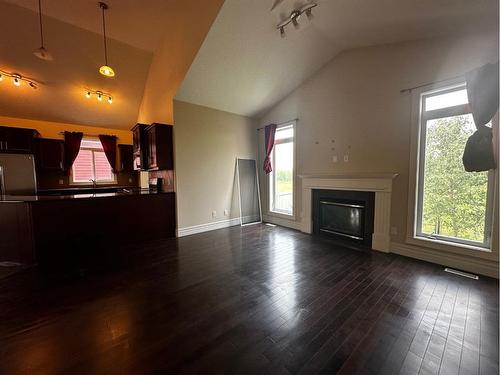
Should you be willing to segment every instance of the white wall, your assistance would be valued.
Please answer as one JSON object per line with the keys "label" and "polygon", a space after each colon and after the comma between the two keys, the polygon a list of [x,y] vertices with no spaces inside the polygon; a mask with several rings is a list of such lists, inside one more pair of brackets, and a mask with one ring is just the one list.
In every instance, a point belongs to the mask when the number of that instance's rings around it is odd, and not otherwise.
{"label": "white wall", "polygon": [[[391,218],[391,225],[398,232],[391,237],[396,251],[405,243],[407,225],[411,111],[411,93],[400,94],[401,89],[457,76],[484,63],[498,61],[498,35],[493,34],[453,38],[426,40],[355,49],[343,52],[329,63],[259,120],[259,126],[299,118],[297,129],[297,174],[344,172],[350,173],[361,172],[400,173],[394,182]],[[451,264],[457,259],[449,261],[450,265],[467,267],[478,272],[494,274],[493,269],[498,267],[498,239],[495,239],[495,252],[488,254],[466,253],[458,260],[462,263]],[[297,218],[288,222],[275,221],[295,228],[300,220],[300,179],[297,178],[295,204],[298,210]],[[262,175],[263,208],[268,209],[266,178]],[[440,263],[448,261],[432,251],[426,259]],[[478,266],[462,265],[473,258],[482,264]],[[264,154],[262,134],[259,143],[259,158]],[[405,255],[420,256],[412,247]],[[349,163],[342,162],[344,153],[349,155]],[[332,163],[332,155],[337,155],[339,163]]]}
{"label": "white wall", "polygon": [[[255,122],[249,118],[201,106],[174,100],[174,135],[178,228],[181,235],[212,229],[229,225],[228,220],[239,217],[239,209],[235,186],[235,164],[236,158],[246,158],[255,159],[256,155],[257,141]],[[217,211],[217,218],[212,217],[212,211]],[[224,210],[228,210],[230,215],[224,216]],[[238,219],[231,222],[239,223]]]}

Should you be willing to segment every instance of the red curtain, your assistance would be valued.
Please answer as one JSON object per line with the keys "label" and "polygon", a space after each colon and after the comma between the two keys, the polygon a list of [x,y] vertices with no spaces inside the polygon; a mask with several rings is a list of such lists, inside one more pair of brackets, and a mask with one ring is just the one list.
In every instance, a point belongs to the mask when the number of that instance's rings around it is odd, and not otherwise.
{"label": "red curtain", "polygon": [[265,127],[265,140],[266,154],[264,162],[263,168],[266,174],[269,174],[272,170],[271,162],[270,157],[274,144],[275,140],[275,136],[277,125],[275,124],[270,124]]}
{"label": "red curtain", "polygon": [[72,166],[79,152],[81,143],[83,137],[83,133],[79,132],[64,132],[64,149],[65,153],[64,158],[64,169],[67,175],[70,175]]}
{"label": "red curtain", "polygon": [[116,155],[117,141],[116,136],[104,135],[99,135],[99,139],[102,145],[104,152],[109,163],[112,169],[113,173],[116,173]]}

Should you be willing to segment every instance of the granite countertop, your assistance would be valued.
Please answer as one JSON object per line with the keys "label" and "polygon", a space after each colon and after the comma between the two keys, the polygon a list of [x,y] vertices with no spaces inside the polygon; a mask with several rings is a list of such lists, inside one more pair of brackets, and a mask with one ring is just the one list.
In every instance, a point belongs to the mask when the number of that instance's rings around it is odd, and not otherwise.
{"label": "granite countertop", "polygon": [[125,190],[127,189],[121,191],[108,193],[77,194],[59,195],[0,195],[0,202],[27,202],[50,201],[70,200],[93,199],[116,197],[147,195],[169,194],[169,192],[164,193],[160,193],[146,189]]}

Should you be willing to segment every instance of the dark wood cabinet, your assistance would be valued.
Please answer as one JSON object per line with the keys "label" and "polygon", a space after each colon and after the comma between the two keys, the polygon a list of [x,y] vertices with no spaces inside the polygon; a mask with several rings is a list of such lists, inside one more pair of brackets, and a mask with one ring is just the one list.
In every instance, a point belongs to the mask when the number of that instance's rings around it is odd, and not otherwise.
{"label": "dark wood cabinet", "polygon": [[17,128],[7,127],[0,126],[0,152],[5,153],[27,153],[29,154],[34,153],[34,140],[39,134],[36,130],[32,129]]}
{"label": "dark wood cabinet", "polygon": [[131,130],[133,134],[133,170],[146,170],[148,162],[148,156],[147,152],[148,150],[147,143],[147,137],[146,130],[149,126],[145,124],[136,124]]}
{"label": "dark wood cabinet", "polygon": [[160,124],[154,123],[146,129],[148,149],[148,160],[147,166],[149,170],[173,170],[173,125]]}
{"label": "dark wood cabinet", "polygon": [[63,167],[64,153],[64,140],[38,138],[36,141],[36,152],[35,156],[36,164],[39,170],[54,170],[61,171],[65,168]]}
{"label": "dark wood cabinet", "polygon": [[127,172],[133,172],[134,170],[134,146],[132,145],[119,144],[118,147],[120,155],[120,171]]}

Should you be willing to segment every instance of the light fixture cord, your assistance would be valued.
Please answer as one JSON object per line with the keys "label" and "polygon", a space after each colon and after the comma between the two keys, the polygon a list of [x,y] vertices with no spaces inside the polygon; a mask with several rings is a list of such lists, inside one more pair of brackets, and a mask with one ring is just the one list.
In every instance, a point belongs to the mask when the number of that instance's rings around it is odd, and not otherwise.
{"label": "light fixture cord", "polygon": [[105,59],[105,63],[106,67],[108,65],[107,54],[107,48],[106,33],[105,14],[105,8],[104,4],[101,3],[102,13],[103,29],[104,47]]}
{"label": "light fixture cord", "polygon": [[42,13],[41,0],[38,1],[39,11],[39,19],[40,33],[41,47],[44,48],[43,28],[42,19]]}

